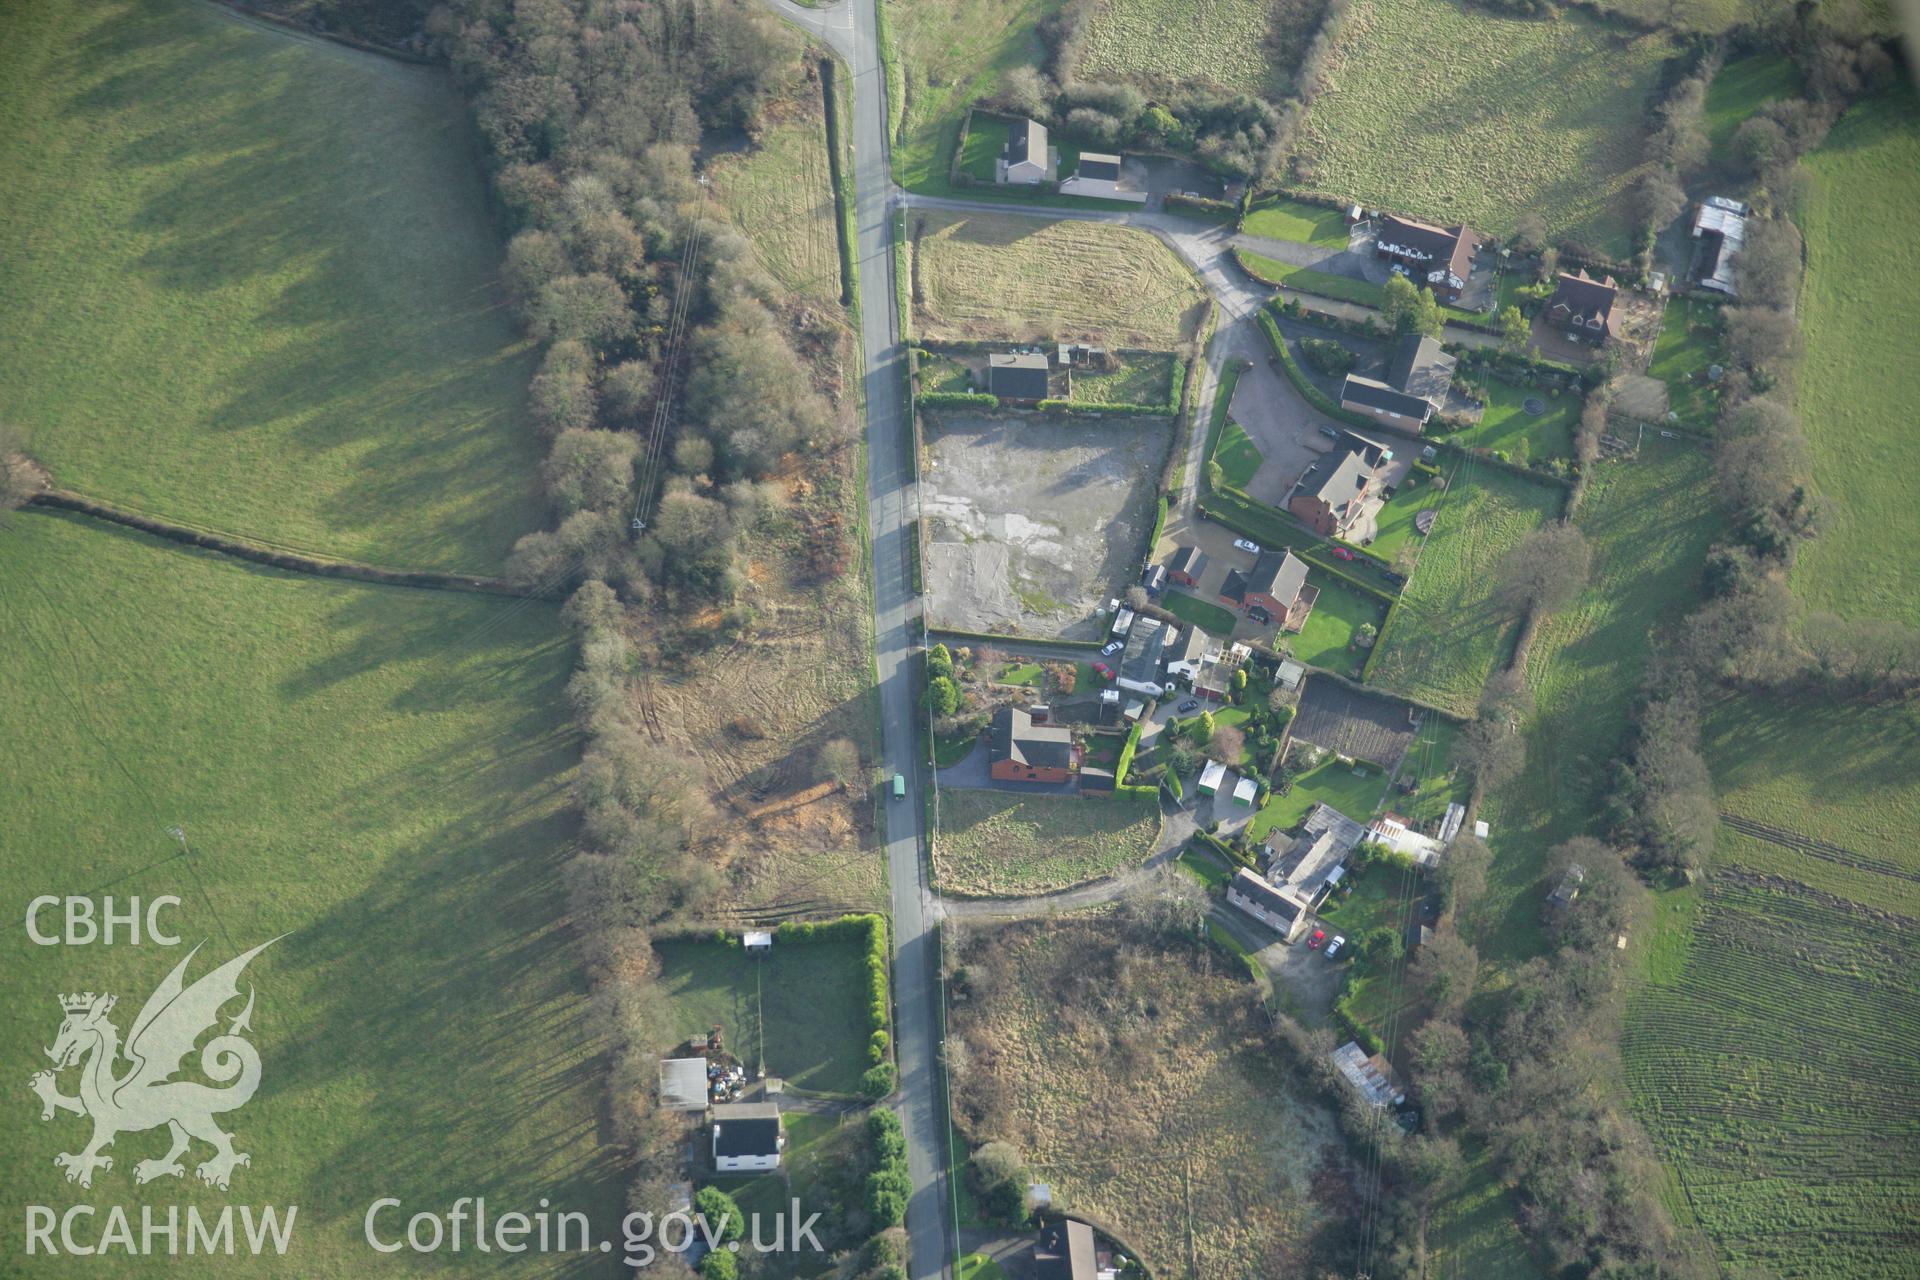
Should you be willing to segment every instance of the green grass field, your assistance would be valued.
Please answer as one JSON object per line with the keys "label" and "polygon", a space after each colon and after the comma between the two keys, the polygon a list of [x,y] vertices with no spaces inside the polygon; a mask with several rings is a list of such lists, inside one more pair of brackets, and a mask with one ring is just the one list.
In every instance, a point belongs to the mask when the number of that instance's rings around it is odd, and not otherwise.
{"label": "green grass field", "polygon": [[1369,550],[1403,569],[1411,566],[1424,540],[1413,522],[1420,511],[1437,507],[1445,493],[1435,485],[1434,478],[1418,471],[1410,471],[1391,498],[1375,515],[1375,537],[1366,545]]}
{"label": "green grass field", "polygon": [[1257,446],[1237,422],[1228,420],[1220,439],[1213,459],[1220,464],[1225,483],[1244,491],[1264,460]]}
{"label": "green grass field", "polygon": [[767,1073],[814,1091],[856,1093],[866,1064],[867,1018],[864,945],[852,940],[778,942],[766,956],[750,955],[744,948],[708,940],[673,939],[657,943],[661,969],[659,986],[672,1002],[674,1035],[683,1040],[721,1025],[727,1049],[751,1066],[764,1066]]}
{"label": "green grass field", "polygon": [[1038,64],[1042,53],[1034,27],[1053,7],[1050,0],[915,0],[911,4],[884,1],[894,36],[904,92],[890,95],[889,108],[898,115],[892,155],[895,179],[910,190],[936,194],[950,193],[949,171],[964,109],[971,101],[998,93],[1013,68]]}
{"label": "green grass field", "polygon": [[1308,580],[1320,593],[1302,631],[1296,635],[1283,634],[1280,638],[1296,659],[1355,678],[1364,664],[1367,650],[1352,648],[1353,635],[1363,625],[1370,623],[1377,629],[1384,623],[1387,605],[1377,597],[1358,591],[1323,573],[1310,571]]}
{"label": "green grass field", "polygon": [[1705,122],[1713,155],[1722,164],[1728,159],[1727,149],[1738,126],[1768,102],[1797,94],[1801,90],[1799,73],[1791,58],[1785,55],[1760,53],[1738,58],[1723,65],[1710,84],[1705,103]]}
{"label": "green grass field", "polygon": [[1666,304],[1660,335],[1646,373],[1666,384],[1670,411],[1679,415],[1678,426],[1698,432],[1711,432],[1715,426],[1719,396],[1707,373],[1711,365],[1724,361],[1718,332],[1717,305],[1690,299],[1674,298]]}
{"label": "green grass field", "polygon": [[[1582,409],[1582,398],[1564,391],[1554,395],[1542,389],[1521,387],[1496,379],[1486,379],[1487,403],[1479,422],[1447,439],[1466,448],[1485,448],[1497,453],[1504,452],[1512,462],[1536,465],[1549,459],[1571,457],[1573,432]],[[1537,397],[1546,405],[1546,412],[1537,417],[1525,413],[1525,400]]]}
{"label": "green grass field", "polygon": [[1156,805],[1115,798],[1018,795],[991,791],[942,788],[934,864],[942,893],[992,895],[1042,893],[1123,871],[1144,862],[1160,828]]}
{"label": "green grass field", "polygon": [[1886,918],[1777,874],[1752,872],[1721,858],[1677,949],[1682,960],[1638,989],[1630,1001],[1620,1049],[1639,1113],[1685,1189],[1686,1200],[1731,1274],[1891,1280],[1915,1274],[1920,1248],[1911,1230],[1913,1205],[1920,1200],[1920,1174],[1910,1156],[1920,1132],[1912,1102],[1920,1077],[1920,988],[1913,975],[1920,956],[1920,929],[1911,917]]}
{"label": "green grass field", "polygon": [[1538,707],[1527,726],[1528,765],[1516,780],[1490,793],[1481,815],[1490,821],[1494,861],[1477,919],[1483,922],[1482,958],[1501,967],[1527,958],[1538,948],[1540,884],[1552,846],[1576,834],[1589,834],[1598,811],[1606,764],[1618,755],[1634,693],[1648,660],[1649,630],[1670,623],[1693,606],[1696,571],[1716,530],[1708,461],[1703,451],[1681,443],[1649,440],[1639,460],[1600,464],[1576,520],[1594,550],[1593,576],[1578,603],[1545,620],[1529,652],[1528,676]]}
{"label": "green grass field", "polygon": [[216,7],[158,0],[71,5],[15,0],[0,54],[0,302],[0,407],[63,486],[173,520],[322,554],[404,566],[494,571],[513,541],[544,518],[536,490],[538,448],[522,409],[532,361],[495,279],[500,237],[489,218],[468,114],[446,74],[264,29]]}
{"label": "green grass field", "polygon": [[1230,635],[1236,623],[1235,614],[1225,607],[1178,590],[1169,590],[1163,594],[1160,603],[1168,611],[1223,640]]}
{"label": "green grass field", "polygon": [[1794,569],[1793,587],[1811,608],[1856,617],[1880,617],[1920,626],[1920,561],[1904,551],[1920,542],[1920,508],[1912,499],[1909,468],[1888,464],[1907,448],[1906,408],[1920,393],[1920,365],[1907,352],[1899,327],[1884,320],[1912,310],[1907,284],[1920,270],[1920,251],[1907,213],[1920,198],[1920,104],[1905,90],[1854,107],[1806,162],[1813,175],[1802,218],[1808,264],[1800,312],[1807,347],[1796,394],[1812,449],[1815,488],[1830,499],[1831,511],[1819,537],[1806,543]]}
{"label": "green grass field", "polygon": [[1513,19],[1448,0],[1373,0],[1352,10],[1331,58],[1326,84],[1303,123],[1302,152],[1315,189],[1433,219],[1466,221],[1481,231],[1504,237],[1526,213],[1540,217],[1553,237],[1572,237],[1623,259],[1629,251],[1625,193],[1637,174],[1646,104],[1673,44],[1664,35],[1626,36],[1582,14],[1564,13],[1549,19]]}
{"label": "green grass field", "polygon": [[1272,197],[1255,203],[1248,211],[1240,229],[1251,235],[1310,244],[1331,248],[1344,248],[1349,244],[1350,234],[1343,214],[1339,209],[1307,204],[1282,197]]}
{"label": "green grass field", "polygon": [[[1079,74],[1089,80],[1124,80],[1160,88],[1184,88],[1199,82],[1258,97],[1276,97],[1287,87],[1288,69],[1270,64],[1266,52],[1276,7],[1262,0],[1101,0],[1088,27]],[[1287,33],[1305,39],[1310,33],[1310,18],[1304,12],[1294,24],[1308,30]],[[1297,59],[1298,50],[1288,47],[1287,52]]]}
{"label": "green grass field", "polygon": [[1470,779],[1464,771],[1455,771],[1452,755],[1460,731],[1457,724],[1429,714],[1424,718],[1401,768],[1401,779],[1414,778],[1419,790],[1413,795],[1394,795],[1392,808],[1415,824],[1440,820],[1451,803],[1465,803],[1470,789]]}
{"label": "green grass field", "polygon": [[[622,1159],[604,1134],[605,1062],[588,1022],[586,983],[565,928],[561,868],[575,834],[565,798],[578,742],[563,713],[572,649],[552,605],[282,575],[66,516],[16,515],[0,537],[0,697],[7,710],[0,769],[13,799],[0,871],[17,911],[34,895],[180,896],[168,918],[184,945],[34,947],[16,926],[4,960],[11,981],[0,1036],[24,1077],[59,1027],[58,992],[112,991],[121,1032],[189,946],[205,943],[191,976],[282,934],[246,971],[258,994],[251,1023],[264,1066],[260,1093],[223,1120],[253,1163],[237,1171],[230,1196],[186,1180],[134,1191],[133,1163],[164,1153],[164,1134],[122,1134],[89,1194],[64,1183],[51,1157],[83,1145],[82,1120],[64,1115],[42,1126],[24,1104],[4,1140],[9,1204],[183,1203],[214,1213],[228,1203],[299,1205],[295,1246],[280,1266],[247,1257],[196,1259],[194,1275],[385,1275],[362,1235],[362,1215],[378,1196],[443,1207],[462,1194],[521,1204],[541,1195],[610,1223],[622,1210]],[[114,1258],[114,1276],[179,1274],[179,1260]],[[552,1256],[514,1271],[557,1275],[569,1260]],[[468,1257],[462,1270],[479,1273],[498,1260]]]}
{"label": "green grass field", "polygon": [[1529,530],[1560,512],[1561,491],[1468,461],[1456,465],[1433,528],[1381,642],[1384,648],[1371,665],[1368,680],[1464,715],[1472,713],[1488,673],[1506,658],[1516,623],[1492,601],[1495,574],[1503,557]]}
{"label": "green grass field", "polygon": [[1087,338],[1104,345],[1167,351],[1195,338],[1210,304],[1196,279],[1170,248],[1143,230],[1082,222],[1047,223],[1014,215],[933,212],[915,213],[910,222],[918,229],[915,269],[922,299],[915,307],[917,330],[932,339],[988,338],[1017,340]]}

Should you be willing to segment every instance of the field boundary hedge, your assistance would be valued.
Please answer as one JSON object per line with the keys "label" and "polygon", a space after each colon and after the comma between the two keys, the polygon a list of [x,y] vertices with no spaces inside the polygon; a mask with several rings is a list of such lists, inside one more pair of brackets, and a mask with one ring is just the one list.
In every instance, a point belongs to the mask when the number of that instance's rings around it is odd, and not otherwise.
{"label": "field boundary hedge", "polygon": [[366,582],[381,585],[533,599],[559,599],[561,593],[500,578],[433,571],[395,569],[353,561],[335,560],[274,548],[228,534],[220,534],[136,512],[68,491],[47,488],[30,496],[26,507],[65,511],[117,524],[176,543],[291,572]]}
{"label": "field boundary hedge", "polygon": [[834,193],[838,245],[840,256],[841,304],[849,309],[856,306],[858,282],[858,267],[852,195],[852,178],[842,161],[842,136],[836,59],[830,57],[821,59],[820,67],[826,124],[826,135],[831,183]]}

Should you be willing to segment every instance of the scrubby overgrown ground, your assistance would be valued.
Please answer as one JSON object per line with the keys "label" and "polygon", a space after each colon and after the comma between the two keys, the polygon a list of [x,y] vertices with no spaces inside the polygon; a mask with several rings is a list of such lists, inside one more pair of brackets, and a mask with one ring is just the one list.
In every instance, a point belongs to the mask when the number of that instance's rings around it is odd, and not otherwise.
{"label": "scrubby overgrown ground", "polygon": [[1048,892],[1138,867],[1152,850],[1160,828],[1157,805],[1150,801],[1095,796],[1063,797],[947,788],[940,792],[938,829],[934,842],[934,870],[941,892],[959,895],[1022,895]]}
{"label": "scrubby overgrown ground", "polygon": [[283,34],[210,6],[139,0],[76,6],[32,1],[8,6],[0,58],[0,314],[0,408],[61,485],[165,518],[305,551],[401,566],[496,572],[514,539],[538,523],[537,444],[524,411],[531,360],[496,279],[500,243],[487,209],[466,110],[446,74]]}
{"label": "scrubby overgrown ground", "polygon": [[957,973],[951,1005],[955,1116],[968,1141],[1007,1140],[1027,1157],[1035,1179],[1050,1184],[1057,1206],[1093,1214],[1139,1248],[1156,1275],[1298,1275],[1343,1229],[1354,1195],[1329,1112],[1296,1096],[1291,1074],[1275,1053],[1254,990],[1234,961],[1198,942],[1170,943],[1112,913],[970,931],[955,941]]}
{"label": "scrubby overgrown ground", "polygon": [[1304,186],[1429,219],[1465,222],[1498,237],[1512,233],[1524,217],[1538,217],[1549,236],[1584,242],[1618,259],[1628,257],[1629,211],[1625,195],[1640,170],[1646,105],[1673,44],[1666,35],[1635,35],[1571,11],[1536,19],[1512,18],[1453,0],[1356,0],[1331,57],[1325,85],[1304,121],[1299,165]]}

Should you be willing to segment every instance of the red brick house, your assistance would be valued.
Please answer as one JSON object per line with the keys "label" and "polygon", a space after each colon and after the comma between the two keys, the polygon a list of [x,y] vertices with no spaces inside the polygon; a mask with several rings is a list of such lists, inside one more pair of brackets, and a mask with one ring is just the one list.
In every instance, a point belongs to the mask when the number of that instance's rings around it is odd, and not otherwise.
{"label": "red brick house", "polygon": [[1176,584],[1197,589],[1208,562],[1207,554],[1196,546],[1184,545],[1178,548],[1168,562],[1166,568],[1168,580]]}
{"label": "red brick house", "polygon": [[1288,500],[1288,510],[1323,537],[1344,537],[1363,511],[1374,485],[1374,470],[1360,453],[1349,451],[1327,453],[1313,464],[1297,483]]}
{"label": "red brick house", "polygon": [[1061,783],[1071,780],[1079,769],[1083,752],[1074,743],[1069,729],[1048,724],[1036,724],[1028,710],[1016,707],[1001,707],[991,721],[989,737],[990,777],[1000,781]]}
{"label": "red brick house", "polygon": [[1375,241],[1377,256],[1396,263],[1414,283],[1428,288],[1443,302],[1454,302],[1466,288],[1482,238],[1464,224],[1446,228],[1387,214],[1382,220]]}
{"label": "red brick house", "polygon": [[1556,290],[1545,311],[1549,321],[1595,344],[1602,344],[1619,335],[1620,318],[1617,283],[1611,277],[1591,278],[1582,270],[1572,274],[1561,272],[1556,276]]}

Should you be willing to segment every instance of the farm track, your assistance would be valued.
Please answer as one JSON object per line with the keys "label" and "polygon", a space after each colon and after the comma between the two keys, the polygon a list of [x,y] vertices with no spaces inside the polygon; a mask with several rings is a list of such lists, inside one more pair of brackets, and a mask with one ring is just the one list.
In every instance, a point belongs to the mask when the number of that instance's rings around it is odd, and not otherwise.
{"label": "farm track", "polygon": [[1719,815],[1722,823],[1734,830],[1819,859],[1854,869],[1920,883],[1920,873],[1899,866],[1889,861],[1864,855],[1787,830],[1724,812]]}

